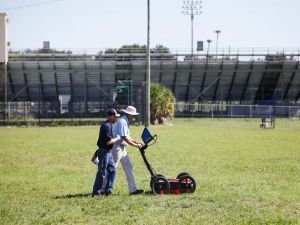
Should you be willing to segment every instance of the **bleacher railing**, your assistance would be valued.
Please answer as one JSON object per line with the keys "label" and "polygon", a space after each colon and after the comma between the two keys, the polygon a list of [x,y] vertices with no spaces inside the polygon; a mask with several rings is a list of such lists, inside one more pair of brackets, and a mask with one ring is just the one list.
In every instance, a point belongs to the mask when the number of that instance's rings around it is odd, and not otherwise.
{"label": "bleacher railing", "polygon": [[[300,48],[233,48],[230,47],[226,48],[218,48],[218,54],[215,54],[216,50],[212,48],[201,51],[197,51],[195,50],[193,55],[191,55],[190,50],[182,48],[171,48],[166,54],[166,51],[155,51],[151,52],[151,60],[158,60],[195,61],[212,61],[216,60],[239,61],[284,61],[288,60],[299,61],[300,57]],[[105,52],[105,49],[96,49],[92,48],[82,49],[71,48],[69,49],[57,49],[51,52],[51,49],[45,53],[37,53],[40,49],[27,50],[29,49],[11,49],[9,53],[9,61],[34,60],[32,61],[44,60],[49,61],[72,60],[98,60],[102,61],[109,60],[123,61],[142,60],[146,60],[146,50],[140,49],[125,49],[125,52]]]}

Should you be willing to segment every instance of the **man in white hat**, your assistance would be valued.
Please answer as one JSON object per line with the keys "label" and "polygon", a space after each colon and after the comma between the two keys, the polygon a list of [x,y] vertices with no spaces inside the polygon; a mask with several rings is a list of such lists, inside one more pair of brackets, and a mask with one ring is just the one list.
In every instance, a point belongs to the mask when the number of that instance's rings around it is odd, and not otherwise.
{"label": "man in white hat", "polygon": [[112,150],[111,149],[112,153],[116,167],[120,161],[121,162],[123,169],[125,173],[128,184],[129,194],[132,195],[141,194],[144,192],[142,189],[138,189],[135,182],[135,178],[134,178],[132,165],[128,156],[126,149],[126,147],[128,144],[134,147],[139,148],[143,145],[138,141],[130,137],[129,122],[133,120],[139,113],[136,112],[136,108],[132,106],[128,106],[125,110],[123,110],[124,114],[116,123],[113,129],[113,137],[121,136],[121,139],[114,143]]}

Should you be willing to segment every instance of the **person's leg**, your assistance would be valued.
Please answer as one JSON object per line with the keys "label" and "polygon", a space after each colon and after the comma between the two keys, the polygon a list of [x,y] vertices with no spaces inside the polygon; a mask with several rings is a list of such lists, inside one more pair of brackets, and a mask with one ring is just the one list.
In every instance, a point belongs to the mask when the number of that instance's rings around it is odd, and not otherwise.
{"label": "person's leg", "polygon": [[104,176],[103,179],[103,181],[100,193],[105,193],[107,182],[107,176]]}
{"label": "person's leg", "polygon": [[133,168],[131,162],[125,149],[124,148],[123,155],[123,156],[120,161],[121,161],[122,166],[124,171],[125,172],[128,185],[129,193],[133,193],[133,192],[137,191],[136,183],[135,180],[133,172]]}
{"label": "person's leg", "polygon": [[101,169],[98,168],[98,169],[95,180],[94,182],[92,195],[95,195],[100,194],[100,190],[102,185],[103,178],[102,176]]}
{"label": "person's leg", "polygon": [[119,146],[115,146],[115,144],[111,150],[111,154],[112,154],[115,165],[116,168],[118,165],[118,164],[123,156],[123,149]]}
{"label": "person's leg", "polygon": [[108,153],[107,156],[107,169],[106,167],[107,181],[105,191],[107,193],[112,192],[113,188],[116,178],[116,169],[113,157],[111,153]]}
{"label": "person's leg", "polygon": [[103,182],[103,177],[105,174],[106,162],[105,158],[105,154],[101,153],[100,155],[99,153],[99,160],[98,169],[95,180],[93,187],[93,194],[91,195],[100,194],[101,189]]}

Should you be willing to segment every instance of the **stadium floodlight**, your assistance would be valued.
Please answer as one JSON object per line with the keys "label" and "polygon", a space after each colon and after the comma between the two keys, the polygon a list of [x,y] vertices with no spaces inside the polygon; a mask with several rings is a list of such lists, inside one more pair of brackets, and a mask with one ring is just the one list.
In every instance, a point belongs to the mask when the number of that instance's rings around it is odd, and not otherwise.
{"label": "stadium floodlight", "polygon": [[182,8],[183,8],[182,12],[185,16],[186,15],[190,16],[191,20],[191,57],[193,61],[193,28],[194,16],[199,15],[203,12],[201,11],[202,7],[202,1],[194,0],[186,0],[188,1],[183,1],[183,5]]}
{"label": "stadium floodlight", "polygon": [[218,48],[218,43],[219,37],[219,33],[221,33],[221,31],[219,30],[215,30],[216,35],[217,33],[216,42],[216,58],[217,60]]}
{"label": "stadium floodlight", "polygon": [[213,41],[209,39],[207,40],[208,46],[207,51],[207,55],[209,55],[210,43]]}

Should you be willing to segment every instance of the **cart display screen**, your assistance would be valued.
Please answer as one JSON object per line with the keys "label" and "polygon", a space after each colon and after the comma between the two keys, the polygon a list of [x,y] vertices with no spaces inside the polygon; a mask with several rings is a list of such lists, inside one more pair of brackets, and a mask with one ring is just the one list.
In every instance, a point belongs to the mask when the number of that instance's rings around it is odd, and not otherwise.
{"label": "cart display screen", "polygon": [[153,137],[150,132],[147,128],[144,128],[143,132],[141,137],[144,143],[147,144],[154,139],[153,138]]}

